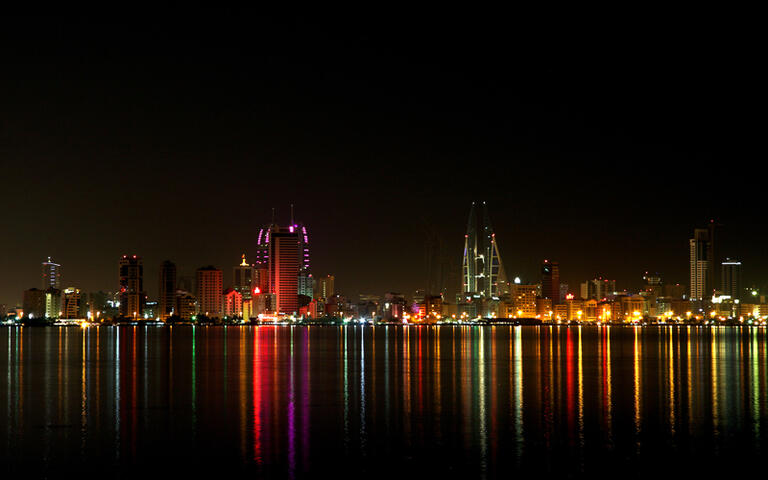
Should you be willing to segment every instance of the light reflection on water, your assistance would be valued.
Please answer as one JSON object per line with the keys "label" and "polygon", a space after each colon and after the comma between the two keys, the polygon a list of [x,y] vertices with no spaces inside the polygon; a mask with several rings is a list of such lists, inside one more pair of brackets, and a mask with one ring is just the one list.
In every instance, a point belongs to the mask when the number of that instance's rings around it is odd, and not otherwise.
{"label": "light reflection on water", "polygon": [[624,469],[623,475],[644,476],[664,465],[667,472],[712,471],[738,461],[743,467],[763,455],[767,376],[766,329],[678,327],[447,327],[176,327],[168,328],[127,327],[73,328],[0,328],[0,372],[4,373],[0,392],[2,473],[41,475],[70,470],[93,476],[107,468],[134,471],[151,466],[169,472],[254,472],[295,478],[321,473],[414,476],[425,475],[494,477],[510,470],[547,476],[586,476]]}

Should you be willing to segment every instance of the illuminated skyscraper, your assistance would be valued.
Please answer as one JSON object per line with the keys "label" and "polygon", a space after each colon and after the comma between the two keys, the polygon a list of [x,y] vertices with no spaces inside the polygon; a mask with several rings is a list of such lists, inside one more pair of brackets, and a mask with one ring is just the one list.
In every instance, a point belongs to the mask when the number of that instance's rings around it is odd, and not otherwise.
{"label": "illuminated skyscraper", "polygon": [[279,313],[292,314],[298,311],[298,282],[300,269],[298,232],[292,227],[286,228],[276,228],[272,230],[270,241],[270,260],[269,273],[270,293],[275,294],[276,304],[273,309]]}
{"label": "illuminated skyscraper", "polygon": [[158,313],[159,318],[164,321],[169,317],[174,314],[176,301],[175,297],[177,276],[176,266],[173,262],[166,260],[161,264],[159,278]]}
{"label": "illuminated skyscraper", "polygon": [[291,223],[286,227],[282,227],[273,222],[260,230],[257,242],[257,251],[256,266],[257,270],[266,268],[267,277],[265,281],[259,282],[265,285],[267,294],[273,294],[274,304],[270,306],[270,310],[282,314],[289,315],[298,313],[299,307],[299,295],[305,295],[312,299],[312,278],[310,272],[309,244],[307,229],[303,224],[294,221],[292,212]]}
{"label": "illuminated skyscraper", "polygon": [[245,255],[243,253],[241,263],[233,268],[233,287],[235,291],[242,295],[243,300],[251,298],[253,288],[259,286],[257,281],[258,277],[255,266],[247,263]]}
{"label": "illuminated skyscraper", "polygon": [[711,249],[709,243],[709,233],[708,229],[694,229],[694,237],[689,240],[690,266],[690,299],[693,301],[700,301],[712,295],[708,287],[711,283],[711,269],[712,265],[710,255]]}
{"label": "illuminated skyscraper", "polygon": [[54,319],[60,318],[62,313],[61,308],[61,290],[51,287],[45,290],[45,315],[47,318]]}
{"label": "illuminated skyscraper", "polygon": [[52,262],[51,257],[47,257],[47,261],[42,263],[42,289],[44,290],[50,288],[60,289],[61,281],[61,265]]}
{"label": "illuminated skyscraper", "polygon": [[134,255],[131,256],[123,255],[119,263],[119,313],[121,317],[139,318],[143,313],[146,296],[143,287],[143,263],[141,257]]}
{"label": "illuminated skyscraper", "polygon": [[462,293],[464,297],[478,297],[488,299],[498,298],[509,290],[506,276],[485,202],[482,203],[482,222],[473,201],[468,220],[462,262]]}
{"label": "illuminated skyscraper", "polygon": [[694,230],[694,236],[689,240],[690,256],[690,301],[709,301],[717,288],[721,287],[720,272],[720,262],[715,242],[715,232],[720,225],[711,220],[706,228],[698,228]]}
{"label": "illuminated skyscraper", "polygon": [[196,290],[195,292],[198,303],[198,313],[210,318],[221,318],[223,315],[223,272],[212,266],[208,266],[197,269],[196,274]]}
{"label": "illuminated skyscraper", "polygon": [[63,318],[68,319],[84,318],[84,300],[79,289],[72,287],[68,287],[64,292],[62,311]]}

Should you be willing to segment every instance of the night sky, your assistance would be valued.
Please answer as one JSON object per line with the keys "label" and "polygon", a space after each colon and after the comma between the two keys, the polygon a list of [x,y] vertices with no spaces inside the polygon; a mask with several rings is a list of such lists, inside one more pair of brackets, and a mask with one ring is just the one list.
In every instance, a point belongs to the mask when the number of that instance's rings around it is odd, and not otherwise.
{"label": "night sky", "polygon": [[314,275],[335,274],[338,291],[348,295],[397,291],[410,295],[425,284],[425,231],[441,237],[456,274],[448,278],[451,293],[456,290],[467,214],[472,200],[488,202],[506,272],[538,283],[538,264],[545,258],[561,262],[561,277],[578,293],[578,282],[600,275],[616,279],[619,288],[639,288],[644,270],[659,271],[666,282],[688,283],[688,241],[694,228],[714,218],[723,224],[722,253],[743,260],[745,283],[765,284],[766,254],[764,147],[757,140],[763,133],[764,92],[756,93],[762,58],[757,51],[757,30],[729,19],[637,12],[585,22],[518,12],[352,12],[294,17],[259,17],[255,11],[201,12],[190,18],[171,11],[95,19],[87,17],[0,18],[0,220],[0,303],[21,304],[22,290],[40,286],[40,264],[48,255],[63,266],[64,285],[91,291],[117,289],[117,261],[123,253],[144,257],[146,291],[156,298],[159,263],[170,258],[184,276],[209,263],[223,269],[227,285],[242,252],[253,256],[258,228],[269,222],[273,206],[281,223],[288,222],[290,203],[309,230]]}

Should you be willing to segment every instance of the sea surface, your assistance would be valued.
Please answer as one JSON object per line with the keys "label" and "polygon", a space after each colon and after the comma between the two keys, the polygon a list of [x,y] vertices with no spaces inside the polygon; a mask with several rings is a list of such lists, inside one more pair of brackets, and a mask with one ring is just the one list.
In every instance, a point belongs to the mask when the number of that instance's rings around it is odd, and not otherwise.
{"label": "sea surface", "polygon": [[755,466],[762,477],[768,463],[768,329],[748,327],[409,326],[359,326],[137,327],[0,327],[0,474],[5,478],[156,478],[479,478],[668,478],[743,475]]}

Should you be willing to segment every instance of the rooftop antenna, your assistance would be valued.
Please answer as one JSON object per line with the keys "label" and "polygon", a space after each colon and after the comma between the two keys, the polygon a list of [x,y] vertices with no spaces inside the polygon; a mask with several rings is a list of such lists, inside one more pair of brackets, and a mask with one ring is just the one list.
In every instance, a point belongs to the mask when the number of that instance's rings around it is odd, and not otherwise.
{"label": "rooftop antenna", "polygon": [[291,211],[290,225],[294,225],[294,204],[293,204],[290,205]]}
{"label": "rooftop antenna", "polygon": [[273,206],[272,211],[272,219],[271,224],[274,224],[275,222],[275,209]]}

